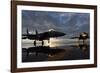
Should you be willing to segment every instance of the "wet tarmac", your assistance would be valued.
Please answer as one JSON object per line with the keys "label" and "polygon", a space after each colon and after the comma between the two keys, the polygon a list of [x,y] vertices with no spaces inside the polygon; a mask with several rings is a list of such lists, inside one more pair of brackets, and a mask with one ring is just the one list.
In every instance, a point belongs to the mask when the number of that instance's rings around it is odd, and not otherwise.
{"label": "wet tarmac", "polygon": [[78,60],[89,59],[90,57],[90,48],[89,50],[90,46],[87,44],[80,44],[74,45],[76,44],[72,45],[60,46],[56,47],[44,46],[33,46],[25,48],[22,48],[22,62],[33,62],[48,61],[54,61],[69,60]]}

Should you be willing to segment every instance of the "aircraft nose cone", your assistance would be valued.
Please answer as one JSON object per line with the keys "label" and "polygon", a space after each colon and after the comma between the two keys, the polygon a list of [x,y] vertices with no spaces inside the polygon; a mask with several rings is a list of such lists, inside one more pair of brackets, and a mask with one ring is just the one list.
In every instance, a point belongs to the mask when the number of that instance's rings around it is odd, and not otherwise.
{"label": "aircraft nose cone", "polygon": [[66,35],[64,32],[63,35]]}
{"label": "aircraft nose cone", "polygon": [[62,36],[67,35],[65,33],[61,33]]}

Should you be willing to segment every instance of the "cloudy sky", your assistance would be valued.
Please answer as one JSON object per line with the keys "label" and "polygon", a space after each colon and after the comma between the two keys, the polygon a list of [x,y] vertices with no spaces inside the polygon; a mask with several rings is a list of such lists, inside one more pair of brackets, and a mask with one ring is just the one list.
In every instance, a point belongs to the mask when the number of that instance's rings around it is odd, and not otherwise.
{"label": "cloudy sky", "polygon": [[82,33],[80,32],[85,32],[89,33],[90,27],[89,29],[90,21],[90,14],[88,13],[77,13],[73,12],[75,13],[69,12],[58,12],[42,11],[36,11],[26,10],[22,10],[22,32],[23,34],[26,33],[26,32],[27,27],[31,33],[34,33],[35,30],[38,30],[38,32],[44,32],[50,30],[48,29],[52,29],[66,33],[68,35],[66,35],[67,37],[74,36],[77,34]]}

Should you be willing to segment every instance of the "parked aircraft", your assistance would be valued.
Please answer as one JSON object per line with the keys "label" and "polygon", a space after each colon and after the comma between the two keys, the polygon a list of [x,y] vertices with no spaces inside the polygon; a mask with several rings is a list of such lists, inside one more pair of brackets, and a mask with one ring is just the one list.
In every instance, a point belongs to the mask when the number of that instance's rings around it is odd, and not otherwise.
{"label": "parked aircraft", "polygon": [[36,44],[37,39],[38,41],[42,41],[42,45],[44,45],[44,40],[48,40],[48,44],[50,42],[50,38],[60,37],[65,35],[65,33],[59,32],[52,29],[49,30],[49,31],[41,33],[38,33],[37,29],[36,32],[35,30],[36,34],[30,34],[27,28],[27,34],[22,34],[22,39],[26,39],[35,40],[34,43],[35,46]]}
{"label": "parked aircraft", "polygon": [[80,40],[82,40],[84,44],[85,42],[89,37],[88,33],[84,32],[83,32],[81,33],[80,34],[78,37],[71,37],[71,39],[73,39],[77,38],[80,43]]}

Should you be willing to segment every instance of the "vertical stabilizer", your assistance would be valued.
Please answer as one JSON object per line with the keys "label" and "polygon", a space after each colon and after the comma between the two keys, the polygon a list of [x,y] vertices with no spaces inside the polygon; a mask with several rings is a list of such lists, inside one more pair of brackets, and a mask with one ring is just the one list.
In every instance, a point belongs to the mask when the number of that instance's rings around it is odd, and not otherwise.
{"label": "vertical stabilizer", "polygon": [[36,36],[38,39],[38,32],[39,31],[35,30]]}
{"label": "vertical stabilizer", "polygon": [[27,35],[29,35],[29,32],[27,27]]}

